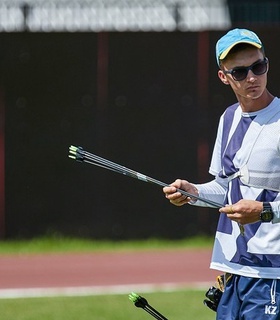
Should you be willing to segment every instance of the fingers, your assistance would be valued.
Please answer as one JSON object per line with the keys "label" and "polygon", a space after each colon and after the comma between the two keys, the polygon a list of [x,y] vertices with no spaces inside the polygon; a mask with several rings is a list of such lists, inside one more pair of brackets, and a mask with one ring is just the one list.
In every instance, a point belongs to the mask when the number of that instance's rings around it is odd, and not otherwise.
{"label": "fingers", "polygon": [[237,219],[241,217],[242,213],[241,211],[240,213],[240,208],[237,209],[237,207],[233,205],[227,205],[219,210],[220,212],[225,214],[232,220],[237,221]]}
{"label": "fingers", "polygon": [[178,192],[176,187],[165,187],[164,190],[165,196],[170,202],[171,203],[177,206],[180,206],[186,203],[187,203],[187,197],[179,192]]}
{"label": "fingers", "polygon": [[218,210],[222,213],[228,214],[232,214],[232,215],[236,212],[237,212],[234,207],[234,205],[226,205],[226,206]]}
{"label": "fingers", "polygon": [[240,230],[241,233],[244,234],[244,229],[243,225],[250,223],[250,222],[246,216],[246,215],[243,214],[243,212],[239,212],[240,209],[236,210],[238,209],[233,205],[228,205],[225,207],[220,209],[220,213],[221,212],[227,215],[228,218],[233,221],[238,223]]}
{"label": "fingers", "polygon": [[188,197],[184,195],[181,195],[179,192],[177,197],[177,194],[174,198],[170,199],[168,196],[167,198],[169,199],[170,203],[171,203],[176,206],[181,206],[188,203],[191,199]]}
{"label": "fingers", "polygon": [[[163,192],[164,192],[167,198],[168,198],[169,195],[173,196],[173,195],[177,193],[177,195],[174,196],[176,197],[180,195],[182,195],[178,192],[177,191],[177,189],[180,189],[182,184],[181,180],[179,179],[178,179],[172,183],[168,186],[163,188]],[[171,198],[172,200],[172,197]]]}
{"label": "fingers", "polygon": [[259,216],[262,209],[262,202],[251,200],[245,200],[243,199],[239,201],[238,202],[231,205],[227,205],[219,210],[222,213],[226,214],[228,218],[239,223],[244,225],[249,223],[253,223],[259,221]]}
{"label": "fingers", "polygon": [[177,206],[181,206],[191,201],[191,198],[186,196],[187,195],[183,195],[179,192],[177,190],[182,188],[184,186],[183,190],[186,190],[187,186],[190,185],[187,181],[178,179],[169,186],[163,188],[163,192],[165,193],[165,196],[170,202],[171,203]]}

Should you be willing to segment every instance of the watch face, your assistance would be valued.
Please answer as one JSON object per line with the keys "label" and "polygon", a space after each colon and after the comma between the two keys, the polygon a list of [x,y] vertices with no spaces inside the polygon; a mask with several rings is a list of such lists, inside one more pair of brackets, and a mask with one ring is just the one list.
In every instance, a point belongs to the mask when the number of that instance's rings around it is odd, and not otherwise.
{"label": "watch face", "polygon": [[272,212],[270,211],[263,211],[261,214],[261,220],[265,222],[270,222],[272,219]]}

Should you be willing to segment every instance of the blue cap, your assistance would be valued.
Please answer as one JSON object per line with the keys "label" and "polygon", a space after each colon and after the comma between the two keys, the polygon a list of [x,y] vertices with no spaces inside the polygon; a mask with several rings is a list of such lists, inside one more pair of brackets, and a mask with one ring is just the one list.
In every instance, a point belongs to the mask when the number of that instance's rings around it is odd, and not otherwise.
{"label": "blue cap", "polygon": [[259,49],[263,47],[262,43],[258,36],[253,32],[249,30],[245,29],[234,29],[232,30],[231,30],[221,38],[218,41],[216,45],[216,57],[218,65],[220,65],[220,60],[223,60],[234,46],[240,43],[247,43],[252,45]]}

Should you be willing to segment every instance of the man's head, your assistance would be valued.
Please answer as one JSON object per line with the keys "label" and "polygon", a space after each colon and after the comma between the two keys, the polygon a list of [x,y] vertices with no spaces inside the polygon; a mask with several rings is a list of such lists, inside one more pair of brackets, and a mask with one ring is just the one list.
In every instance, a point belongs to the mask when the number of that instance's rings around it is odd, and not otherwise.
{"label": "man's head", "polygon": [[251,101],[262,97],[266,89],[267,79],[267,73],[269,66],[268,59],[265,57],[262,43],[256,34],[251,31],[243,29],[235,29],[230,31],[219,40],[216,45],[216,56],[219,67],[218,76],[223,83],[231,86],[239,101]]}
{"label": "man's head", "polygon": [[263,45],[261,41],[257,35],[253,32],[249,30],[245,29],[234,29],[229,31],[229,32],[219,39],[216,45],[216,57],[218,66],[220,66],[222,61],[223,61],[234,48],[236,46],[241,44],[245,44],[250,45],[256,48],[264,50],[263,49]]}

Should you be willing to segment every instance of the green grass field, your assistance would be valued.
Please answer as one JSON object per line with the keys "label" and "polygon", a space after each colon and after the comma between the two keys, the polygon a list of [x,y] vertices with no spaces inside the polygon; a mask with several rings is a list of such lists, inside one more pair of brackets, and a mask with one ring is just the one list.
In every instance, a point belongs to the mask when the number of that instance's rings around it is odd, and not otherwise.
{"label": "green grass field", "polygon": [[[145,311],[136,307],[128,298],[129,293],[123,294],[68,297],[30,298],[8,299],[0,299],[0,319],[4,320],[123,320],[144,320],[155,319]],[[197,237],[189,239],[171,241],[167,240],[150,239],[143,241],[99,241],[83,239],[75,239],[55,236],[30,240],[6,241],[0,241],[0,255],[13,254],[45,254],[57,252],[92,252],[109,251],[150,250],[154,249],[163,250],[169,250],[183,248],[211,248],[213,239],[208,237]],[[145,297],[152,306],[170,320],[187,320],[191,319],[202,320],[215,320],[215,313],[203,305],[203,301],[205,292],[198,290],[185,290],[183,291],[146,293],[136,292]]]}
{"label": "green grass field", "polygon": [[33,254],[42,253],[52,253],[56,252],[60,253],[71,252],[90,252],[111,251],[148,250],[153,250],[155,249],[160,250],[190,248],[212,248],[214,237],[200,236],[179,240],[153,239],[141,240],[123,241],[101,240],[74,238],[69,238],[57,235],[52,235],[52,236],[36,238],[31,240],[26,240],[22,239],[18,240],[4,240],[0,241],[0,254],[16,254],[35,253]]}
{"label": "green grass field", "polygon": [[[128,299],[128,295],[112,295],[73,297],[41,298],[15,299],[4,299],[0,300],[0,315],[1,320],[133,320],[149,320],[156,319],[142,309],[135,307],[133,303]],[[187,320],[191,319],[202,320],[215,320],[215,313],[203,305],[204,291],[189,291],[166,292],[145,294],[139,293],[148,300],[149,304],[170,320]]]}

